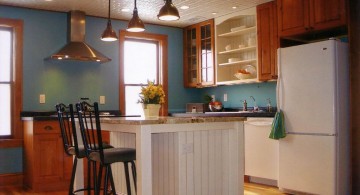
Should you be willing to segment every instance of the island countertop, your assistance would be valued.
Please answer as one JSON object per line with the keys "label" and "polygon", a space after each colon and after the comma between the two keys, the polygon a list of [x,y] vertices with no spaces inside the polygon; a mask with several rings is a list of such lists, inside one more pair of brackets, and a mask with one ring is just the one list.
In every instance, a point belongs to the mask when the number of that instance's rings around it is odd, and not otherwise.
{"label": "island countertop", "polygon": [[247,117],[213,117],[209,116],[195,117],[171,117],[165,116],[163,117],[151,117],[147,118],[141,117],[101,117],[100,119],[101,123],[116,124],[138,125],[144,125],[165,124],[178,124],[195,123],[199,123],[220,122],[228,122],[241,121],[245,121]]}

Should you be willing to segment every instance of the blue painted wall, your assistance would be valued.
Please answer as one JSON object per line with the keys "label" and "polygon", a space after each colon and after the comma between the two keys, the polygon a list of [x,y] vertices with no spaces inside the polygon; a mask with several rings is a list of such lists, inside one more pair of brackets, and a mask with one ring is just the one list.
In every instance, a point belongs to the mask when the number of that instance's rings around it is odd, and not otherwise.
{"label": "blue painted wall", "polygon": [[1,149],[0,152],[0,174],[15,173],[20,173],[24,170],[22,168],[23,162],[23,157],[22,159],[23,149],[21,148],[7,148],[5,149]]}
{"label": "blue painted wall", "polygon": [[[92,101],[97,101],[100,95],[106,96],[106,104],[102,106],[102,109],[119,109],[118,103],[119,95],[118,91],[119,71],[119,42],[104,42],[99,39],[106,26],[106,20],[102,18],[90,17],[86,17],[86,42],[96,49],[112,59],[112,61],[107,63],[102,64],[78,62],[58,62],[43,60],[64,46],[67,41],[67,13],[52,12],[24,9],[4,6],[0,6],[0,17],[21,19],[24,20],[24,42],[23,75],[24,79],[23,88],[23,111],[46,110],[53,110],[56,103],[61,102],[74,102],[78,101],[80,97],[89,97]],[[170,112],[184,108],[185,103],[193,101],[197,96],[198,90],[184,89],[182,79],[183,71],[183,46],[182,29],[177,28],[153,25],[146,25],[146,32],[152,33],[163,34],[168,36],[169,110]],[[127,22],[123,21],[113,20],[112,23],[114,29],[118,31],[127,27]],[[39,104],[39,94],[46,94],[46,104]]]}
{"label": "blue painted wall", "polygon": [[[43,60],[64,46],[67,41],[67,13],[52,12],[18,8],[5,6],[0,6],[0,18],[6,18],[23,19],[24,25],[23,72],[23,111],[47,111],[54,110],[54,105],[59,102],[76,102],[81,97],[87,97],[96,102],[101,94],[106,96],[106,104],[102,105],[101,109],[118,109],[118,103],[119,95],[118,91],[119,69],[119,42],[108,43],[100,40],[100,36],[106,25],[106,19],[86,16],[86,42],[96,49],[112,59],[112,61],[104,64],[73,62],[60,63],[51,61]],[[217,99],[221,101],[224,93],[228,94],[229,101],[224,103],[225,107],[241,107],[240,100],[249,99],[250,94],[255,97],[259,106],[266,105],[265,98],[271,98],[275,104],[275,83],[250,84],[198,89],[187,89],[183,87],[183,40],[182,29],[155,25],[146,25],[146,32],[168,35],[168,45],[169,103],[169,112],[184,112],[186,103],[191,102],[202,102],[205,94],[215,94]],[[22,148],[8,148],[0,150],[0,161],[1,166],[0,173],[11,173],[22,172]],[[116,31],[126,28],[128,22],[113,20],[112,25]],[[39,94],[46,94],[46,104],[39,104]],[[9,158],[9,153],[13,154],[13,158]],[[253,102],[248,101],[251,107]]]}

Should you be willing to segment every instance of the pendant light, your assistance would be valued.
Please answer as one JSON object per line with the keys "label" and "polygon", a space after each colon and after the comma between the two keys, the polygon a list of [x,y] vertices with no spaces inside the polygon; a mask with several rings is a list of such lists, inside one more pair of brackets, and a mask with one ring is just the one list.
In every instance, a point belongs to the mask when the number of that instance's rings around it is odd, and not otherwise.
{"label": "pendant light", "polygon": [[137,9],[136,0],[134,2],[134,4],[133,17],[131,19],[128,24],[128,26],[127,31],[134,32],[141,32],[145,30],[144,24],[143,23],[141,19],[139,18]]}
{"label": "pendant light", "polygon": [[110,16],[110,0],[109,0],[108,17],[107,26],[102,35],[101,38],[102,41],[114,41],[118,40],[118,38],[115,31],[112,28],[112,26]]}
{"label": "pendant light", "polygon": [[173,5],[172,0],[164,0],[166,1],[164,6],[160,9],[158,16],[158,18],[159,20],[170,21],[178,20],[180,18],[179,13],[176,7]]}

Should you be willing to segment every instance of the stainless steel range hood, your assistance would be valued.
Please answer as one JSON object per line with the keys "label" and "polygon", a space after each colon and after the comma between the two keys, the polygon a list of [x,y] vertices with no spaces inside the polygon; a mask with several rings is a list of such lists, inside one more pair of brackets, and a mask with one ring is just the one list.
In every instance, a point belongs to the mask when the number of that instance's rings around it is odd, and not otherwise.
{"label": "stainless steel range hood", "polygon": [[68,60],[85,61],[98,62],[102,63],[107,62],[112,60],[85,43],[85,12],[75,10],[68,12],[68,43],[64,47],[54,54],[50,56],[51,59],[60,60]]}

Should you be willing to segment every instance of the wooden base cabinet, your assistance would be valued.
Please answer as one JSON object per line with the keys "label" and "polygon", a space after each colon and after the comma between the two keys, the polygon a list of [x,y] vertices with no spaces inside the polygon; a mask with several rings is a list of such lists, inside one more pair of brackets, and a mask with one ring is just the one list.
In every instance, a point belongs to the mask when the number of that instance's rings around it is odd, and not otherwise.
{"label": "wooden base cabinet", "polygon": [[69,186],[70,182],[72,163],[73,158],[65,154],[63,147],[62,139],[59,125],[57,121],[44,121],[24,120],[24,127],[24,183],[25,187],[30,189],[35,192],[62,190],[67,190]]}

